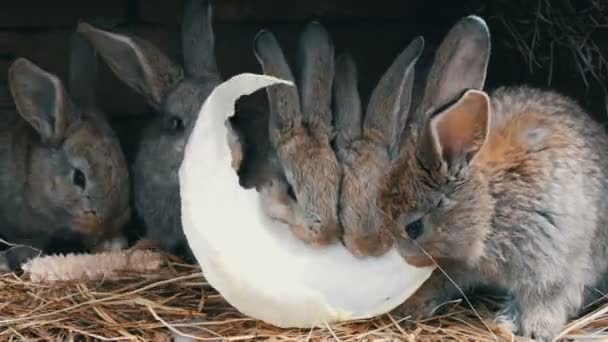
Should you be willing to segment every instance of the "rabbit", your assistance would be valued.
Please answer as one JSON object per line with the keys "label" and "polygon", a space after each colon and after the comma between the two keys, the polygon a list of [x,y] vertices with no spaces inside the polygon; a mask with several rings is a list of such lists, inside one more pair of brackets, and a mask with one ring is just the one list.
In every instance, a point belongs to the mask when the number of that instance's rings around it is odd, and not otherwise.
{"label": "rabbit", "polygon": [[[304,29],[300,37],[298,53],[298,60],[300,76],[297,87],[282,85],[272,86],[266,89],[269,103],[269,139],[275,153],[278,167],[282,172],[270,179],[264,184],[259,185],[263,208],[270,217],[287,223],[294,234],[300,239],[312,245],[327,245],[338,241],[342,232],[338,217],[338,207],[339,187],[342,175],[341,167],[331,146],[332,134],[332,86],[334,75],[334,48],[330,36],[323,26],[317,22],[310,22]],[[254,39],[254,52],[265,74],[294,82],[293,75],[274,34],[266,30],[261,30]]]}
{"label": "rabbit", "polygon": [[[12,111],[3,111],[0,126],[0,233],[2,239],[18,246],[19,253],[2,253],[0,263],[18,265],[35,254],[92,250],[101,246],[122,248],[126,242],[122,230],[131,217],[129,179],[126,162],[118,141],[105,116],[96,106],[94,97],[95,63],[94,50],[84,41],[72,36],[69,71],[69,92],[58,77],[44,70],[25,58],[17,58],[8,69],[8,84],[15,106]],[[12,255],[24,255],[18,260],[10,260]],[[32,248],[32,253],[25,252],[23,247]]]}
{"label": "rabbit", "polygon": [[[212,22],[212,10],[210,1],[190,0],[185,3],[182,32],[183,67],[175,63],[151,43],[138,37],[107,31],[82,22],[77,29],[95,48],[116,76],[144,97],[157,114],[144,127],[132,168],[132,174],[135,209],[145,226],[147,238],[163,249],[180,255],[193,262],[193,257],[182,229],[178,173],[186,143],[202,105],[213,89],[222,81],[215,58]],[[235,160],[234,164],[239,170],[242,184],[252,187],[257,173],[263,173],[256,168],[264,169],[264,164],[249,163],[258,153],[263,154],[268,139],[263,128],[266,122],[255,115],[242,114],[228,123],[232,135],[228,139],[236,159],[239,155],[242,160]],[[253,127],[245,133],[241,127]]]}
{"label": "rabbit", "polygon": [[404,310],[429,315],[439,303],[458,293],[455,284],[465,290],[480,285],[494,286],[507,290],[511,295],[509,301],[497,315],[499,321],[512,320],[520,334],[541,341],[552,340],[571,317],[581,309],[583,300],[605,275],[608,261],[608,138],[605,132],[574,100],[552,91],[519,86],[501,87],[488,94],[483,90],[490,53],[490,32],[484,20],[474,15],[459,20],[447,34],[436,53],[428,78],[423,98],[412,123],[405,132],[408,142],[382,178],[376,201],[378,224],[393,240],[404,260],[417,267],[436,264],[441,267],[404,305]]}
{"label": "rabbit", "polygon": [[356,69],[351,56],[347,54],[339,57],[337,61],[336,78],[334,85],[334,106],[336,138],[335,144],[336,152],[343,171],[343,176],[340,189],[339,206],[340,221],[344,231],[342,239],[349,250],[356,256],[377,256],[385,253],[391,246],[390,241],[383,237],[372,216],[378,183],[384,171],[390,164],[390,160],[396,156],[400,146],[401,133],[404,128],[411,105],[415,69],[416,63],[424,48],[424,39],[418,36],[402,51],[382,77],[371,95],[364,118],[362,111],[357,86],[357,78]]}

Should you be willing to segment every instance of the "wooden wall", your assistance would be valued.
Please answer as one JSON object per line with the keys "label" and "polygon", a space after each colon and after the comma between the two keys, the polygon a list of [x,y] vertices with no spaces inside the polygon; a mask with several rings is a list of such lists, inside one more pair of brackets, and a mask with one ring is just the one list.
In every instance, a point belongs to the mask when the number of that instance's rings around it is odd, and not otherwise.
{"label": "wooden wall", "polygon": [[[225,77],[246,71],[259,73],[260,69],[252,51],[252,40],[258,30],[268,28],[275,32],[288,55],[293,51],[299,32],[307,21],[314,19],[321,21],[332,32],[337,52],[351,51],[360,68],[361,93],[366,98],[371,88],[399,51],[405,47],[412,37],[423,34],[429,46],[438,41],[450,26],[461,17],[473,13],[484,13],[483,1],[475,0],[455,1],[443,0],[384,0],[368,1],[346,0],[213,0],[218,62]],[[132,31],[158,45],[170,56],[179,62],[180,57],[178,32],[183,2],[166,0],[5,0],[0,3],[0,88],[6,80],[6,69],[15,57],[25,57],[64,78],[66,71],[68,38],[79,19],[101,18],[112,21],[121,29]],[[545,75],[531,75],[521,56],[508,47],[513,45],[500,22],[488,16],[489,25],[493,35],[493,53],[490,65],[488,85],[523,83],[543,84]],[[99,97],[105,110],[117,117],[142,114],[148,111],[141,98],[122,85],[101,62],[98,90]],[[604,103],[570,81],[568,71],[554,77],[556,88],[574,96],[597,111]],[[258,96],[258,101],[263,101],[263,96]],[[598,117],[604,117],[603,111]]]}

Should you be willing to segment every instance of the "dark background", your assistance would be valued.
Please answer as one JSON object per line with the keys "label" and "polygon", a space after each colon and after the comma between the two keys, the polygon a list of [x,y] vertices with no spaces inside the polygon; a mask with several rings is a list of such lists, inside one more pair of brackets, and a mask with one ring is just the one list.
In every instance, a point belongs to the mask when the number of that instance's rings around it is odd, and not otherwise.
{"label": "dark background", "polygon": [[[252,50],[252,40],[258,30],[265,28],[273,30],[289,56],[305,23],[313,19],[318,20],[329,29],[334,39],[337,53],[348,51],[353,54],[360,70],[360,89],[364,98],[393,59],[415,35],[424,35],[428,47],[439,41],[449,28],[461,17],[474,13],[481,15],[488,21],[492,35],[492,54],[487,86],[492,88],[498,85],[526,83],[544,87],[549,86],[575,98],[600,121],[606,121],[606,100],[604,82],[608,75],[604,59],[608,41],[607,0],[498,0],[494,1],[382,0],[369,1],[329,0],[221,0],[213,2],[217,61],[225,78],[241,72],[261,72]],[[79,19],[101,18],[111,20],[119,29],[133,32],[153,42],[175,60],[180,60],[178,31],[183,1],[141,0],[101,0],[97,1],[67,0],[44,1],[26,0],[3,0],[0,5],[0,91],[6,84],[6,69],[15,57],[25,57],[66,79],[68,37]],[[101,62],[98,93],[102,107],[117,119],[128,116],[142,118],[149,110],[140,97],[117,80]],[[599,53],[595,54],[583,44],[589,41],[599,45]],[[265,100],[258,94],[252,101]],[[8,97],[0,97],[0,102],[10,101]],[[12,105],[0,103],[0,108]],[[568,32],[575,37],[570,39]]]}

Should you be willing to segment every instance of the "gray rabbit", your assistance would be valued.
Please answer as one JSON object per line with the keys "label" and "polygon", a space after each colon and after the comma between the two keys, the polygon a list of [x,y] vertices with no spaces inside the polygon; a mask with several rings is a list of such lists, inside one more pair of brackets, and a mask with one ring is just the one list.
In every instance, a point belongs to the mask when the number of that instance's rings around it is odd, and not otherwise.
{"label": "gray rabbit", "polygon": [[[85,23],[80,24],[78,30],[92,44],[117,77],[144,97],[157,114],[144,127],[132,170],[135,209],[145,225],[147,238],[165,250],[181,254],[192,261],[192,256],[183,232],[181,224],[178,170],[182,162],[184,148],[200,109],[209,94],[222,80],[215,58],[211,5],[209,1],[192,0],[185,3],[182,28],[183,67],[175,63],[151,43],[138,37],[106,31]],[[255,157],[267,146],[267,130],[257,127],[265,125],[263,118],[255,115],[239,115],[227,124],[234,135],[228,138],[233,151],[240,151],[240,157],[235,162],[245,186],[253,187],[255,174],[262,173],[248,160],[265,160],[261,157]],[[246,137],[240,127],[249,127],[248,131],[262,136]]]}
{"label": "gray rabbit", "polygon": [[[89,250],[110,241],[124,242],[122,229],[129,220],[131,213],[129,202],[130,191],[127,165],[117,137],[111,128],[104,114],[95,107],[94,85],[96,70],[94,49],[74,34],[72,38],[69,71],[69,93],[59,78],[23,58],[17,59],[8,69],[8,84],[16,109],[1,112],[0,132],[0,236],[11,243],[28,246],[46,253]],[[14,253],[27,258],[28,253]],[[24,260],[10,261],[15,265]]]}
{"label": "gray rabbit", "polygon": [[524,87],[502,87],[488,94],[483,89],[490,52],[490,32],[481,18],[471,16],[461,20],[450,30],[437,51],[429,74],[423,99],[405,131],[405,146],[382,180],[377,200],[377,222],[394,240],[400,253],[408,263],[419,266],[436,263],[450,276],[451,281],[438,270],[405,304],[404,310],[430,314],[436,306],[458,292],[451,279],[464,290],[485,284],[508,290],[513,297],[497,317],[515,322],[521,334],[543,341],[552,340],[567,322],[583,307],[585,296],[591,294],[605,276],[608,265],[608,139],[603,128],[572,100],[554,92]]}

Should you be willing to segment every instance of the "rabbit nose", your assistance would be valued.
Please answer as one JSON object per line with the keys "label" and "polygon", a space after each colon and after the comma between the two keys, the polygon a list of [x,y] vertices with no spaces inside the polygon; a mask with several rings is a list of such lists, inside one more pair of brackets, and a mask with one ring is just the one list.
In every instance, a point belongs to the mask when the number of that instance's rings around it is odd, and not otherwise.
{"label": "rabbit nose", "polygon": [[342,231],[341,225],[336,221],[327,224],[324,228],[324,234],[323,243],[326,244],[330,244],[337,241],[340,238]]}
{"label": "rabbit nose", "polygon": [[343,237],[344,242],[348,249],[357,257],[374,256],[379,256],[385,253],[390,248],[390,242],[379,234],[356,235],[352,234],[345,234]]}

